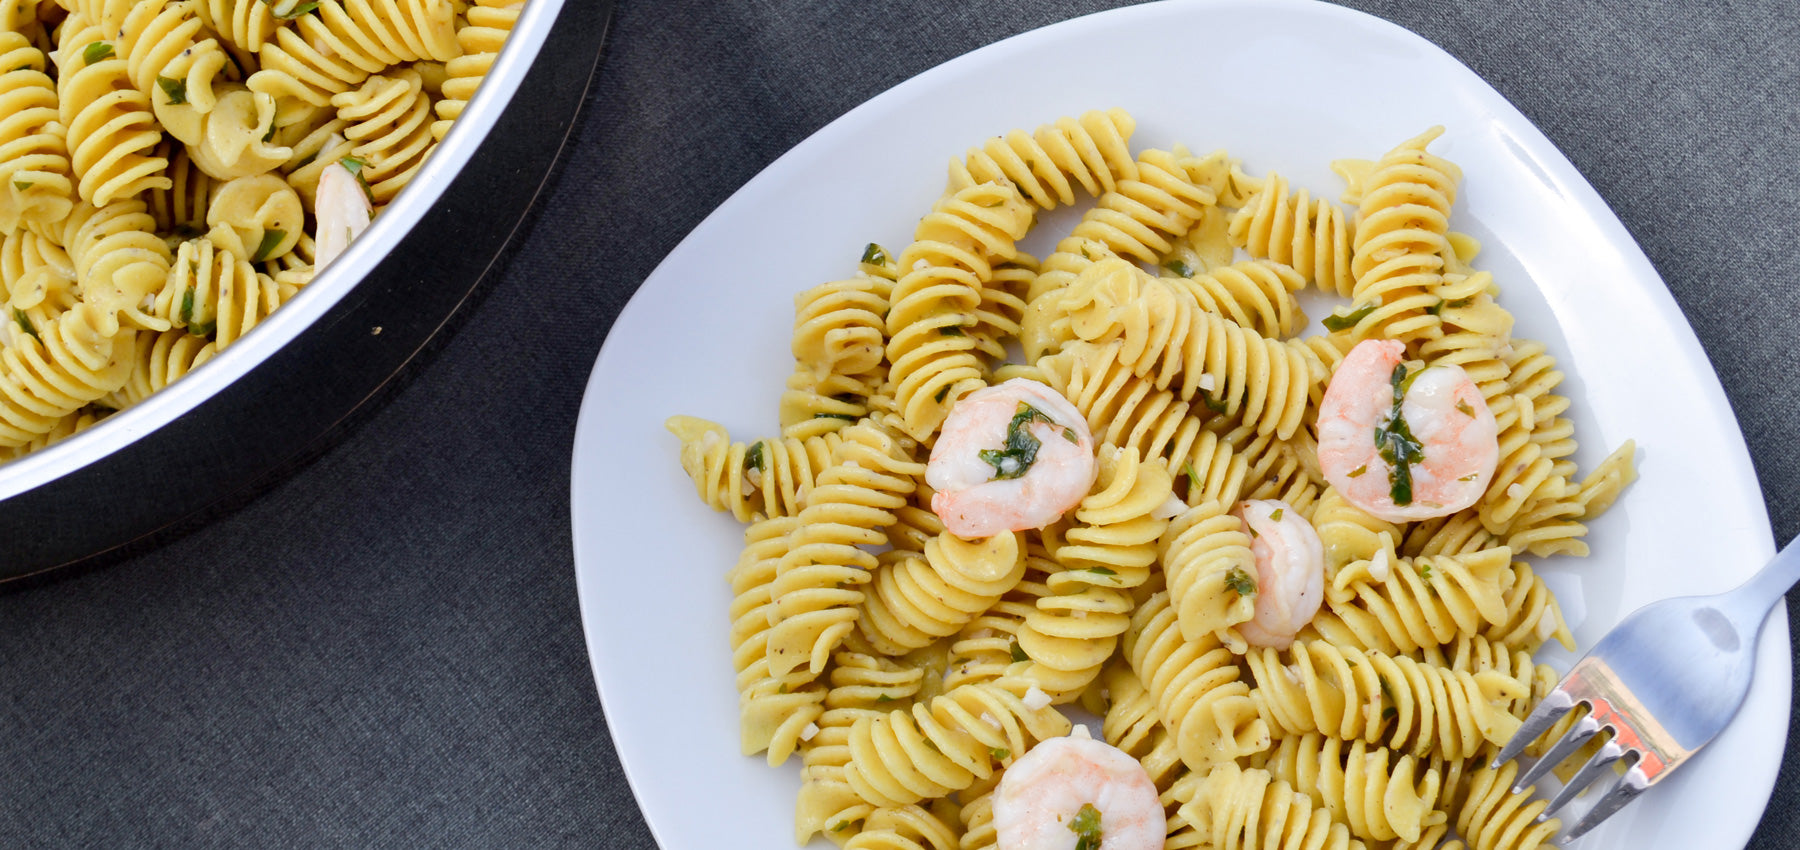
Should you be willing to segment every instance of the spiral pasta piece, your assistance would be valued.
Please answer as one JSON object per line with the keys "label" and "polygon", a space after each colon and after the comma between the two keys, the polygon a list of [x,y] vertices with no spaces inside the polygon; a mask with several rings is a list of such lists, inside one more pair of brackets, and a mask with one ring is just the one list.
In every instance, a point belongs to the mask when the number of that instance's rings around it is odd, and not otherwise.
{"label": "spiral pasta piece", "polygon": [[171,183],[169,187],[152,189],[145,197],[148,211],[154,219],[156,232],[185,239],[195,238],[206,233],[208,209],[217,181],[193,164],[185,145],[171,139],[165,139],[156,150],[156,155],[166,159],[169,163],[165,173]]}
{"label": "spiral pasta piece", "polygon": [[1312,519],[1324,546],[1328,576],[1353,562],[1372,558],[1379,552],[1399,542],[1403,533],[1398,525],[1376,518],[1353,505],[1334,488],[1326,487],[1320,496]]}
{"label": "spiral pasta piece", "polygon": [[274,35],[281,22],[277,17],[272,4],[255,0],[201,0],[197,6],[199,17],[233,52],[241,65],[253,58]]}
{"label": "spiral pasta piece", "polygon": [[909,711],[896,710],[880,717],[858,719],[850,734],[851,761],[845,768],[845,779],[865,801],[878,806],[900,806],[961,790],[994,773],[997,764],[1006,765],[1039,741],[1068,733],[1071,723],[1053,707],[1030,708],[1021,697],[997,682],[963,685]]}
{"label": "spiral pasta piece", "polygon": [[1235,656],[1213,634],[1191,641],[1182,638],[1168,592],[1158,592],[1139,605],[1124,641],[1124,652],[1133,671],[1150,690],[1165,725],[1173,735],[1184,764],[1201,771],[1208,765],[1263,751],[1270,745],[1270,724],[1260,716],[1247,683],[1243,681]]}
{"label": "spiral pasta piece", "polygon": [[1231,243],[1255,258],[1266,258],[1292,267],[1308,283],[1316,284],[1322,291],[1352,298],[1354,281],[1350,266],[1354,224],[1341,208],[1321,197],[1314,203],[1305,187],[1289,194],[1287,180],[1272,172],[1264,181],[1260,190],[1231,217],[1229,227]]}
{"label": "spiral pasta piece", "polygon": [[723,426],[696,417],[674,416],[664,424],[682,442],[681,461],[703,501],[717,511],[729,511],[742,523],[765,517],[798,515],[821,473],[834,462],[838,437],[822,436],[800,440],[791,438],[758,440],[751,443],[732,442]]}
{"label": "spiral pasta piece", "polygon": [[412,179],[435,144],[429,125],[431,106],[418,71],[407,68],[390,75],[371,75],[359,88],[334,95],[330,100],[339,117],[350,122],[343,133],[354,144],[352,155],[366,163],[359,174],[369,187],[375,204],[384,204],[392,200]]}
{"label": "spiral pasta piece", "polygon": [[1358,561],[1337,572],[1326,588],[1327,608],[1361,637],[1360,646],[1403,652],[1445,645],[1458,638],[1480,634],[1484,628],[1505,624],[1507,617],[1503,582],[1512,581],[1510,548],[1499,547],[1465,555],[1404,559],[1385,547],[1370,560]]}
{"label": "spiral pasta piece", "polygon": [[218,345],[207,338],[195,335],[182,328],[164,331],[138,333],[134,340],[135,353],[130,357],[130,373],[124,385],[104,398],[101,403],[121,411],[138,403],[204,364],[217,353]]}
{"label": "spiral pasta piece", "polygon": [[991,606],[1016,585],[1025,573],[1024,542],[1016,532],[1006,532],[983,540],[966,541],[944,532],[927,542],[922,555],[906,553],[883,561],[874,573],[857,622],[861,632],[877,650],[889,655],[900,655],[954,633]]}
{"label": "spiral pasta piece", "polygon": [[504,45],[524,5],[523,0],[476,0],[466,11],[467,24],[457,30],[456,38],[461,54],[447,61],[441,99],[433,105],[438,120],[432,124],[431,133],[440,141],[479,87]]}
{"label": "spiral pasta piece", "polygon": [[447,61],[456,57],[460,49],[455,36],[455,8],[449,0],[322,0],[314,12],[300,17],[290,27],[280,27],[258,52],[261,68],[248,79],[251,90],[275,97],[283,115],[282,126],[304,118],[312,108],[327,106],[334,95],[353,89],[370,76],[392,66],[419,60]]}
{"label": "spiral pasta piece", "polygon": [[996,603],[971,621],[956,635],[950,646],[949,666],[945,674],[945,686],[950,689],[970,684],[1004,681],[1010,685],[1022,681],[1018,674],[1031,664],[1031,658],[1020,645],[1019,636],[1026,620],[1036,609],[1037,600],[1050,594],[1047,582],[1048,574],[1060,568],[1039,545],[1027,549],[1025,577]]}
{"label": "spiral pasta piece", "polygon": [[1290,735],[1316,731],[1345,740],[1358,739],[1422,757],[1436,752],[1447,759],[1468,758],[1486,743],[1503,744],[1520,724],[1503,706],[1526,694],[1518,682],[1493,670],[1475,674],[1444,669],[1401,656],[1370,650],[1358,652],[1317,640],[1296,642],[1289,650],[1253,649],[1245,658],[1256,687],[1252,695],[1258,710],[1271,727]]}
{"label": "spiral pasta piece", "polygon": [[1354,327],[1357,339],[1384,338],[1410,341],[1431,339],[1440,335],[1439,318],[1429,310],[1440,302],[1432,290],[1442,283],[1443,254],[1450,250],[1447,242],[1448,220],[1461,172],[1454,164],[1425,151],[1428,144],[1443,132],[1436,126],[1388,151],[1363,183],[1350,269],[1354,277],[1352,298],[1357,307],[1375,305]]}
{"label": "spiral pasta piece", "polygon": [[1544,799],[1534,799],[1531,790],[1514,794],[1511,789],[1518,771],[1517,761],[1511,761],[1497,769],[1484,767],[1471,772],[1465,801],[1456,814],[1456,830],[1471,850],[1534,850],[1547,845],[1561,829],[1561,820],[1552,818],[1539,822],[1538,817],[1548,804]]}
{"label": "spiral pasta piece", "polygon": [[57,87],[46,72],[49,65],[44,53],[18,32],[0,30],[0,234],[27,226],[43,228],[69,215],[74,190],[65,129],[58,106]]}
{"label": "spiral pasta piece", "polygon": [[887,323],[887,353],[895,400],[907,433],[916,439],[927,439],[942,423],[949,406],[985,384],[983,365],[966,330],[975,325],[983,287],[992,277],[994,261],[1010,259],[1018,253],[1014,243],[1030,228],[1034,209],[1010,186],[984,182],[941,199],[916,229],[915,240],[898,258],[902,275],[893,288]]}
{"label": "spiral pasta piece", "polygon": [[782,558],[772,592],[777,603],[768,648],[771,672],[782,676],[804,665],[814,677],[822,673],[831,652],[854,628],[865,594],[858,588],[869,582],[876,558],[860,547],[886,545],[885,528],[895,522],[893,511],[905,506],[914,488],[913,478],[923,474],[923,465],[912,460],[898,439],[875,424],[866,422],[844,429],[834,465],[821,472],[789,541],[790,551]]}
{"label": "spiral pasta piece", "polygon": [[980,148],[971,148],[963,159],[951,161],[948,192],[987,182],[1011,182],[1022,194],[1046,210],[1075,203],[1077,186],[1096,197],[1115,190],[1121,181],[1137,179],[1138,169],[1128,146],[1136,122],[1125,110],[1093,110],[1076,117],[1063,117],[1028,134],[1019,129],[990,139]]}
{"label": "spiral pasta piece", "polygon": [[1483,525],[1493,534],[1505,534],[1514,519],[1541,500],[1561,496],[1569,485],[1565,477],[1557,473],[1556,457],[1534,438],[1540,422],[1551,423],[1568,405],[1568,400],[1551,392],[1564,378],[1540,342],[1515,341],[1511,352],[1502,357],[1509,367],[1507,393],[1489,402],[1498,426],[1499,462],[1489,487],[1476,506]]}
{"label": "spiral pasta piece", "polygon": [[1010,260],[995,264],[991,279],[983,284],[980,303],[976,309],[977,324],[967,332],[975,339],[976,348],[992,363],[1003,364],[1008,356],[1006,344],[1019,336],[1026,305],[1025,295],[1039,272],[1036,258],[1021,251]]}
{"label": "spiral pasta piece", "polygon": [[134,197],[153,188],[169,188],[169,179],[162,174],[168,161],[152,155],[161,138],[149,97],[132,85],[127,61],[96,24],[74,13],[62,25],[56,63],[60,74],[56,87],[62,125],[67,128],[67,145],[80,199],[100,206]]}
{"label": "spiral pasta piece", "polygon": [[49,317],[36,309],[41,307],[53,313],[60,313],[72,306],[75,300],[76,268],[68,253],[53,239],[28,230],[13,230],[0,235],[0,298],[8,308],[24,311],[35,320]]}
{"label": "spiral pasta piece", "polygon": [[90,406],[65,416],[48,432],[27,443],[17,446],[0,448],[0,462],[11,461],[30,453],[39,451],[85,431],[104,419],[108,411]]}
{"label": "spiral pasta piece", "polygon": [[26,445],[56,430],[66,416],[120,388],[129,374],[133,331],[118,329],[104,310],[83,302],[31,333],[13,336],[12,344],[0,350],[0,423],[0,448]]}
{"label": "spiral pasta piece", "polygon": [[959,846],[959,832],[950,822],[929,810],[916,805],[876,809],[866,819],[862,830],[850,838],[843,846],[848,850],[956,850]]}
{"label": "spiral pasta piece", "polygon": [[281,257],[296,249],[305,234],[305,210],[297,193],[277,174],[263,174],[224,181],[218,185],[206,208],[207,239],[220,249],[261,264]]}
{"label": "spiral pasta piece", "polygon": [[1157,555],[1156,542],[1169,523],[1156,515],[1171,498],[1172,479],[1161,462],[1142,462],[1133,450],[1102,450],[1100,470],[1092,492],[1075,508],[1075,525],[1063,533],[1046,565],[1048,594],[1038,598],[1017,635],[1019,646],[1032,662],[1021,674],[1058,703],[1072,701],[1098,676],[1101,666],[1112,656],[1120,635],[1129,628],[1133,600],[1128,590],[1145,584]]}
{"label": "spiral pasta piece", "polygon": [[1080,341],[1037,362],[1046,383],[1068,398],[1085,417],[1097,443],[1134,449],[1143,457],[1154,457],[1174,461],[1187,459],[1204,438],[1205,410],[1198,411],[1170,391],[1157,389],[1151,381],[1137,376],[1123,359],[1123,343],[1116,341],[1101,346]]}
{"label": "spiral pasta piece", "polygon": [[1433,807],[1442,787],[1439,772],[1415,758],[1358,741],[1347,742],[1313,733],[1281,739],[1258,767],[1310,797],[1315,807],[1326,809],[1334,821],[1345,824],[1354,837],[1369,841],[1418,841],[1428,828],[1444,823],[1448,816]]}
{"label": "spiral pasta piece", "polygon": [[1189,400],[1202,392],[1223,405],[1223,414],[1254,424],[1256,432],[1290,438],[1300,426],[1314,382],[1324,380],[1303,349],[1266,338],[1221,317],[1201,311],[1191,295],[1145,273],[1125,261],[1113,259],[1094,264],[1072,285],[1063,299],[1076,335],[1089,343],[1104,344],[1116,340],[1123,344],[1118,357],[1159,389],[1177,385],[1176,396]]}
{"label": "spiral pasta piece", "polygon": [[905,705],[919,694],[922,676],[918,670],[906,669],[890,661],[861,653],[837,652],[829,673],[824,713],[815,721],[819,732],[802,742],[801,788],[796,803],[796,844],[804,844],[814,835],[823,834],[842,846],[876,808],[860,798],[844,776],[851,757],[850,732],[858,720],[878,718],[894,707]]}
{"label": "spiral pasta piece", "polygon": [[1314,806],[1307,796],[1297,792],[1289,784],[1260,769],[1243,769],[1234,764],[1219,764],[1194,785],[1191,798],[1180,808],[1180,814],[1218,850],[1363,850],[1364,843],[1351,837],[1345,824],[1333,822],[1328,811]]}
{"label": "spiral pasta piece", "polygon": [[132,84],[149,98],[151,108],[162,128],[178,140],[191,145],[202,143],[204,132],[204,115],[215,108],[219,99],[214,84],[222,81],[231,60],[197,13],[197,4],[189,0],[92,0],[75,5],[99,6],[104,10],[98,14],[88,13],[89,19],[103,21],[109,31],[117,20],[118,47],[126,62]]}
{"label": "spiral pasta piece", "polygon": [[1305,282],[1294,269],[1281,263],[1267,260],[1254,260],[1217,267],[1206,272],[1186,276],[1164,277],[1163,281],[1185,289],[1193,296],[1202,310],[1220,316],[1256,333],[1273,338],[1288,338],[1305,325],[1306,319],[1292,293],[1302,288]]}
{"label": "spiral pasta piece", "polygon": [[886,321],[893,281],[879,277],[859,276],[819,285],[796,296],[795,320],[791,346],[797,369],[815,380],[822,380],[829,375],[864,376],[877,372],[882,365],[886,346]]}
{"label": "spiral pasta piece", "polygon": [[1228,514],[1229,506],[1219,502],[1205,502],[1187,509],[1169,527],[1161,543],[1161,559],[1168,584],[1168,595],[1176,610],[1181,633],[1186,639],[1196,641],[1211,635],[1240,650],[1245,642],[1231,630],[1238,624],[1250,620],[1255,614],[1257,569],[1249,537],[1241,520]]}
{"label": "spiral pasta piece", "polygon": [[175,328],[182,328],[193,334],[214,340],[221,351],[250,331],[264,318],[281,305],[279,288],[273,280],[257,272],[248,261],[216,247],[208,239],[194,239],[181,244],[165,285],[156,296],[152,313]]}
{"label": "spiral pasta piece", "polygon": [[752,523],[745,531],[745,548],[736,566],[727,574],[734,596],[729,612],[731,620],[730,640],[740,699],[740,737],[744,756],[767,751],[769,764],[780,764],[799,747],[804,728],[815,722],[822,713],[826,690],[824,684],[799,676],[776,677],[769,672],[766,649],[773,604],[770,588],[776,576],[778,562],[786,551],[786,539],[796,523],[793,517],[777,517]]}
{"label": "spiral pasta piece", "polygon": [[74,264],[83,301],[103,309],[110,324],[121,324],[141,330],[160,331],[169,329],[169,322],[144,308],[166,286],[173,261],[169,246],[153,233],[155,222],[140,199],[95,206],[84,201],[78,204],[61,226],[61,241]]}

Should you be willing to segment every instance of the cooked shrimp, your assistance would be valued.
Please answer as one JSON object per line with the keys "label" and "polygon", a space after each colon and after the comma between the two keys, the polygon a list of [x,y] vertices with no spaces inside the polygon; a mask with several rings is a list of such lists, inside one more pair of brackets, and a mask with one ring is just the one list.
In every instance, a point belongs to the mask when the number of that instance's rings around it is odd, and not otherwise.
{"label": "cooked shrimp", "polygon": [[320,173],[315,207],[316,227],[315,243],[316,247],[315,270],[321,270],[347,249],[352,241],[368,227],[372,218],[372,208],[369,196],[361,181],[340,162],[327,165]]}
{"label": "cooked shrimp", "polygon": [[928,461],[926,481],[936,491],[930,504],[950,532],[965,539],[981,539],[1001,532],[1041,528],[1055,521],[1084,498],[1096,479],[1097,465],[1091,434],[1081,413],[1059,393],[1040,382],[1019,378],[974,392],[953,405]]}
{"label": "cooked shrimp", "polygon": [[1244,522],[1251,535],[1251,547],[1257,570],[1257,589],[1253,619],[1237,626],[1240,635],[1251,645],[1281,649],[1288,648],[1296,634],[1310,622],[1322,603],[1325,575],[1324,549],[1320,537],[1308,521],[1285,502],[1277,500],[1253,500],[1239,503],[1231,513]]}
{"label": "cooked shrimp", "polygon": [[1354,347],[1338,367],[1321,403],[1318,428],[1318,457],[1323,475],[1348,501],[1375,517],[1391,522],[1423,520],[1447,515],[1473,505],[1485,490],[1496,469],[1499,453],[1497,424],[1479,389],[1461,368],[1452,364],[1407,370],[1403,361],[1405,344],[1391,340],[1367,340]]}
{"label": "cooked shrimp", "polygon": [[1160,850],[1164,845],[1167,823],[1155,784],[1141,764],[1129,754],[1088,736],[1084,727],[1077,724],[1074,735],[1042,741],[1008,767],[992,799],[993,822],[1000,850],[1073,850],[1084,835],[1098,835],[1098,850]]}

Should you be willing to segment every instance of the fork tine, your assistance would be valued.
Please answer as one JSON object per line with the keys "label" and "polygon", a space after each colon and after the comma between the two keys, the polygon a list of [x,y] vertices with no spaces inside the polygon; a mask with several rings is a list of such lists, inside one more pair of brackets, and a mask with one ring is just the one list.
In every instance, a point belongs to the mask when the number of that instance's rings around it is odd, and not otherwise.
{"label": "fork tine", "polygon": [[1496,769],[1506,762],[1516,758],[1528,746],[1547,730],[1574,706],[1575,701],[1569,693],[1559,686],[1546,695],[1526,718],[1517,731],[1501,749],[1491,762],[1490,768]]}
{"label": "fork tine", "polygon": [[1601,724],[1590,714],[1579,719],[1545,754],[1529,767],[1521,771],[1513,787],[1514,793],[1523,793],[1535,784],[1537,780],[1551,769],[1565,760],[1581,747],[1599,731]]}
{"label": "fork tine", "polygon": [[1621,777],[1617,782],[1579,822],[1564,835],[1565,840],[1571,841],[1585,834],[1642,792],[1648,787],[1648,782],[1639,771],[1634,768]]}
{"label": "fork tine", "polygon": [[1577,796],[1614,763],[1625,755],[1625,750],[1615,741],[1608,741],[1600,750],[1579,769],[1549,803],[1547,808],[1540,813],[1537,818],[1540,823],[1549,818]]}

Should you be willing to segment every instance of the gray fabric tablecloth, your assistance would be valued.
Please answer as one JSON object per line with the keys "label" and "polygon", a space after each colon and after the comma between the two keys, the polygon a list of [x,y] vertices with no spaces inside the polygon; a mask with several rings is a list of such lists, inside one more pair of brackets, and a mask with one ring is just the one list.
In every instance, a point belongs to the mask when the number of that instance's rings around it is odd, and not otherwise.
{"label": "gray fabric tablecloth", "polygon": [[[613,752],[584,651],[571,562],[567,466],[584,381],[609,324],[637,285],[690,228],[777,155],[862,101],[933,65],[1017,32],[1117,4],[1103,0],[854,3],[817,0],[623,0],[576,142],[520,249],[467,323],[406,388],[332,451],[248,505],[153,552],[0,600],[0,846],[649,846],[652,842]],[[1511,99],[1568,155],[1618,213],[1675,293],[1717,368],[1752,450],[1778,541],[1800,533],[1800,427],[1790,412],[1800,407],[1800,118],[1800,13],[1788,2],[1576,4],[1490,0],[1472,3],[1352,2],[1441,44]],[[1800,749],[1792,746],[1753,848],[1791,847],[1800,801]]]}

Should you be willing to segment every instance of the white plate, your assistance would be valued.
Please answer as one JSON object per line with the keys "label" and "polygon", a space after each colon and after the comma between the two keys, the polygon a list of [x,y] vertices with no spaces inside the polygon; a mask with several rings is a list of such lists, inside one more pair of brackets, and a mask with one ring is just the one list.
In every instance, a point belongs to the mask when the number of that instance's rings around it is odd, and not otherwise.
{"label": "white plate", "polygon": [[[1254,174],[1273,169],[1332,198],[1341,190],[1326,162],[1344,156],[1374,157],[1433,123],[1450,130],[1433,148],[1463,167],[1466,177],[1453,225],[1485,241],[1477,266],[1493,272],[1523,336],[1545,339],[1564,367],[1585,470],[1626,437],[1639,441],[1641,479],[1591,531],[1592,557],[1548,562],[1584,648],[1631,609],[1656,598],[1726,590],[1773,555],[1769,526],[1742,438],[1707,358],[1651,265],[1599,196],[1534,126],[1472,71],[1413,33],[1363,14],[1311,2],[1196,2],[1132,7],[1065,22],[978,50],[911,79],[834,121],[767,168],[695,229],[648,279],[615,323],[592,373],[577,431],[572,473],[572,513],[579,594],[592,665],[620,757],[654,834],[665,848],[789,847],[798,759],[779,770],[738,754],[736,700],[727,640],[728,570],[740,550],[741,526],[699,504],[661,422],[675,412],[715,418],[742,439],[776,433],[776,398],[793,365],[788,349],[794,292],[850,273],[865,242],[878,241],[898,251],[943,185],[945,162],[984,137],[1098,107],[1123,106],[1139,121],[1133,146],[1227,147]],[[1740,719],[1691,765],[1580,843],[1578,847],[1727,847],[1746,843],[1771,792],[1786,734],[1790,677],[1786,618],[1780,607],[1759,641],[1756,681]]]}

